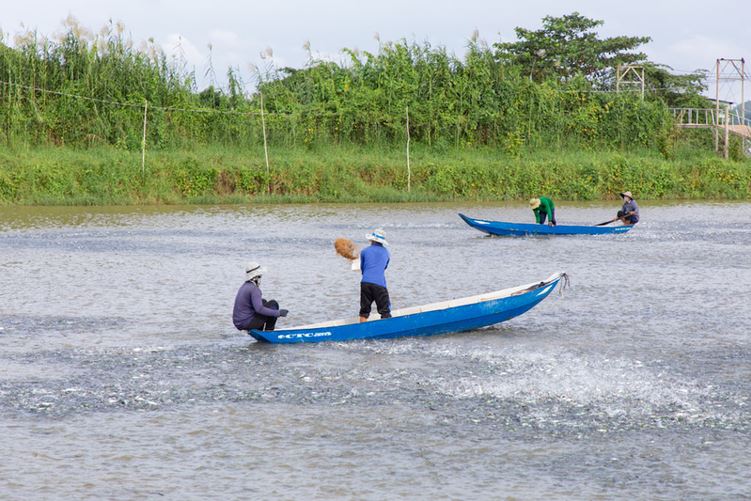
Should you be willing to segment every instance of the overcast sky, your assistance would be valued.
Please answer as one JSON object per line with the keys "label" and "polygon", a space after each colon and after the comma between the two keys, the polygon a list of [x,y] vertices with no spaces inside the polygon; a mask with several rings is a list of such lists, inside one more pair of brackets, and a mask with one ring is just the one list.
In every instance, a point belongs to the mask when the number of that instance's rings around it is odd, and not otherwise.
{"label": "overcast sky", "polygon": [[[110,20],[122,22],[137,44],[151,37],[170,55],[180,50],[203,86],[210,80],[205,75],[208,67],[209,43],[213,46],[212,58],[218,82],[223,84],[227,66],[238,66],[244,79],[251,79],[251,65],[265,65],[261,53],[271,48],[275,66],[301,67],[308,61],[304,45],[309,42],[314,55],[341,60],[340,51],[343,47],[378,52],[377,35],[383,41],[406,39],[445,47],[459,56],[463,55],[467,41],[476,29],[487,43],[513,40],[516,25],[537,30],[544,15],[559,16],[574,11],[606,22],[599,30],[600,36],[633,35],[652,37],[653,41],[643,48],[651,60],[671,66],[678,72],[706,69],[714,72],[716,58],[745,58],[751,68],[751,0],[680,1],[636,0],[613,2],[602,0],[569,1],[563,0],[534,0],[518,1],[496,0],[382,0],[367,2],[352,0],[273,0],[264,1],[193,0],[1,0],[0,27],[11,44],[14,35],[26,29],[35,29],[46,36],[62,32],[62,21],[71,14],[84,26],[96,32]],[[739,85],[721,88],[721,97],[736,102],[740,99]],[[751,84],[746,84],[746,99],[751,98]]]}

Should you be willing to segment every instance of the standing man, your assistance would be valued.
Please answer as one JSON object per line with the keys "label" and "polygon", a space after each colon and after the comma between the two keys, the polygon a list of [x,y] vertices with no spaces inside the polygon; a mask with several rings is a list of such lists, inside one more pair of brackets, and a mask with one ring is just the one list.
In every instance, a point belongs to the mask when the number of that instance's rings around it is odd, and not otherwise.
{"label": "standing man", "polygon": [[624,202],[621,210],[617,214],[617,218],[621,220],[626,225],[635,225],[639,220],[639,208],[630,191],[621,192],[620,194]]}
{"label": "standing man", "polygon": [[378,312],[382,319],[391,318],[390,307],[390,300],[386,284],[385,271],[390,261],[390,252],[383,246],[388,245],[382,229],[378,229],[366,235],[366,239],[372,243],[360,252],[360,266],[362,273],[359,320],[364,323],[369,317],[373,301],[375,301]]}
{"label": "standing man", "polygon": [[557,222],[555,216],[555,209],[553,201],[549,197],[540,196],[542,197],[530,199],[529,204],[534,213],[537,224],[545,224],[546,218],[549,218],[549,226],[556,226]]}
{"label": "standing man", "polygon": [[273,331],[278,317],[287,317],[288,310],[280,308],[276,300],[262,300],[262,293],[259,287],[261,277],[265,270],[257,262],[250,262],[246,267],[246,280],[237,292],[233,312],[233,323],[238,330],[249,330],[253,329],[267,331]]}

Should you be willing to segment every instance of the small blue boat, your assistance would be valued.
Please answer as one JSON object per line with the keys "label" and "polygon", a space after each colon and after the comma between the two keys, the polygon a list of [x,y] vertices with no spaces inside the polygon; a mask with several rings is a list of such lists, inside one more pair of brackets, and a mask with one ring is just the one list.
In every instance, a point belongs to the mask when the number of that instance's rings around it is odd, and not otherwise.
{"label": "small blue boat", "polygon": [[392,318],[383,319],[371,317],[367,322],[360,323],[358,318],[334,321],[272,331],[249,330],[249,334],[259,341],[273,343],[291,343],[394,338],[406,336],[422,336],[453,332],[466,331],[492,325],[513,318],[527,311],[546,298],[562,279],[567,279],[566,273],[555,274],[543,281],[474,296],[393,311]]}
{"label": "small blue boat", "polygon": [[470,226],[481,231],[492,235],[505,236],[555,235],[595,235],[620,234],[628,232],[632,227],[631,225],[609,226],[560,225],[554,226],[549,226],[545,224],[515,223],[471,218],[459,212],[459,216]]}

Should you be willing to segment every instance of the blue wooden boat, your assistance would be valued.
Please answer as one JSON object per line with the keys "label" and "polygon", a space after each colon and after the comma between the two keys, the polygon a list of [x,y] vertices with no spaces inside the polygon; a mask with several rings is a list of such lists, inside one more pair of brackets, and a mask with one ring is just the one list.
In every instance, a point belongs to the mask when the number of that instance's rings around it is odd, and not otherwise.
{"label": "blue wooden boat", "polygon": [[549,226],[545,224],[515,223],[471,218],[459,212],[459,216],[470,226],[481,231],[492,235],[505,236],[553,235],[596,235],[619,234],[628,232],[632,227],[631,225],[609,226],[560,225],[554,226]]}
{"label": "blue wooden boat", "polygon": [[258,341],[274,343],[290,343],[393,338],[407,336],[421,336],[470,330],[495,324],[517,316],[527,311],[546,298],[561,280],[567,278],[566,273],[557,273],[543,281],[474,296],[393,311],[390,319],[371,318],[366,322],[360,323],[358,318],[320,323],[272,331],[249,330],[249,334]]}

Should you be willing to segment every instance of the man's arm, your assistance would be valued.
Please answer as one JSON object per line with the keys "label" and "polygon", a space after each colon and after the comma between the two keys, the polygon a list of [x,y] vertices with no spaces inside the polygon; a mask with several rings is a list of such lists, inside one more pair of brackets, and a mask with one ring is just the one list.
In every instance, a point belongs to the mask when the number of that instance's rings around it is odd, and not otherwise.
{"label": "man's arm", "polygon": [[262,315],[274,317],[280,316],[280,310],[272,309],[267,307],[263,305],[261,292],[259,288],[255,287],[251,289],[251,301],[254,311]]}
{"label": "man's arm", "polygon": [[546,210],[546,213],[550,216],[552,216],[554,209],[554,204],[552,200],[547,198],[543,198],[541,201],[542,205],[544,205]]}

